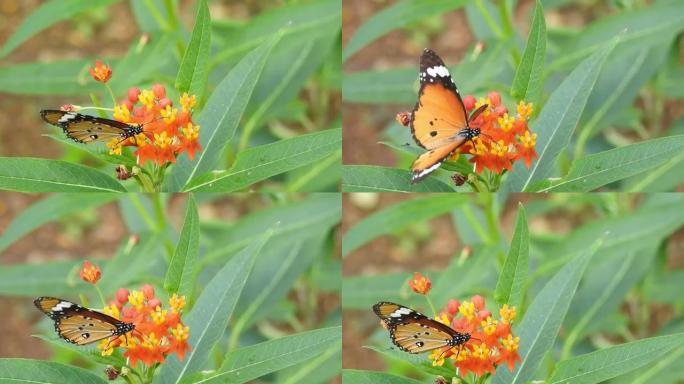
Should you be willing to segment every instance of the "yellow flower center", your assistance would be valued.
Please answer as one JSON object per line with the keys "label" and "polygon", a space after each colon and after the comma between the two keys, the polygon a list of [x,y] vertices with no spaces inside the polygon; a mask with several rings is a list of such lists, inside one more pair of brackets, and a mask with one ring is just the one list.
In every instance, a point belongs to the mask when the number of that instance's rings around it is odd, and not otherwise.
{"label": "yellow flower center", "polygon": [[485,343],[482,343],[478,345],[475,345],[473,350],[472,352],[472,356],[479,359],[484,360],[488,358],[490,353],[490,349],[488,347]]}
{"label": "yellow flower center", "polygon": [[474,302],[464,301],[459,308],[459,312],[465,317],[469,320],[471,320],[474,318],[475,310]]}
{"label": "yellow flower center", "polygon": [[189,327],[181,324],[177,324],[176,328],[171,330],[171,332],[175,339],[179,341],[184,341],[188,339],[189,337]]}
{"label": "yellow flower center", "polygon": [[123,122],[127,123],[130,122],[130,112],[128,109],[127,105],[123,104],[114,107],[114,111],[113,115],[114,119]]}
{"label": "yellow flower center", "polygon": [[510,352],[512,352],[518,350],[520,338],[516,336],[517,337],[513,337],[510,333],[506,338],[502,340],[502,343],[506,349]]}
{"label": "yellow flower center", "polygon": [[142,309],[144,301],[144,294],[140,291],[133,291],[129,294],[128,298],[129,302],[138,310]]}
{"label": "yellow flower center", "polygon": [[509,113],[505,113],[503,116],[498,118],[497,120],[502,130],[506,131],[504,132],[509,132],[513,127],[513,123],[515,122],[515,118],[512,117],[507,114]]}
{"label": "yellow flower center", "polygon": [[490,316],[486,318],[488,319],[482,321],[481,324],[486,334],[489,335],[493,334],[496,330],[497,329],[498,321],[491,318],[493,317]]}
{"label": "yellow flower center", "polygon": [[156,325],[160,325],[164,323],[168,312],[167,310],[161,310],[161,306],[157,306],[154,312],[150,313],[153,320]]}
{"label": "yellow flower center", "polygon": [[482,139],[478,137],[478,138],[475,139],[475,144],[473,148],[471,149],[470,153],[474,155],[482,155],[486,153],[487,152],[487,148]]}
{"label": "yellow flower center", "polygon": [[155,141],[155,146],[156,144],[159,148],[164,149],[169,145],[172,143],[172,138],[169,137],[166,131],[165,131],[160,134],[155,133],[154,135]]}
{"label": "yellow flower center", "polygon": [[195,95],[188,95],[188,93],[183,93],[180,98],[180,102],[183,111],[188,111],[194,107],[196,103],[196,99]]}
{"label": "yellow flower center", "polygon": [[199,136],[200,125],[193,125],[190,121],[184,129],[183,127],[183,132],[186,137],[191,140],[196,140]]}
{"label": "yellow flower center", "polygon": [[176,108],[172,108],[169,104],[165,108],[160,111],[160,115],[164,118],[164,120],[167,124],[171,124],[174,120],[175,121],[178,110]]}
{"label": "yellow flower center", "polygon": [[534,148],[536,144],[537,134],[535,133],[531,134],[530,131],[526,131],[524,135],[520,136],[520,140],[523,145],[527,148]]}
{"label": "yellow flower center", "polygon": [[503,323],[506,324],[510,323],[511,321],[515,319],[516,315],[516,306],[510,307],[509,308],[508,304],[504,304],[500,310],[499,312]]}
{"label": "yellow flower center", "polygon": [[98,344],[97,348],[101,350],[101,356],[107,356],[112,355],[113,351],[113,348],[109,339],[104,339]]}
{"label": "yellow flower center", "polygon": [[152,109],[154,105],[154,102],[155,96],[152,90],[143,90],[139,96],[139,100],[142,104],[146,106],[148,110]]}
{"label": "yellow flower center", "polygon": [[[486,104],[490,106],[492,106],[492,102],[489,98],[485,98],[481,97],[477,100],[474,110]],[[482,113],[482,115],[486,117],[490,115],[491,113],[490,108],[486,108]]]}
{"label": "yellow flower center", "polygon": [[493,142],[491,146],[490,153],[494,155],[499,157],[503,157],[508,151],[508,147],[503,140],[499,140],[498,142]]}
{"label": "yellow flower center", "polygon": [[169,300],[169,303],[172,309],[173,314],[174,313],[178,313],[186,304],[186,300],[185,296],[178,296],[175,292]]}
{"label": "yellow flower center", "polygon": [[439,322],[448,326],[450,325],[450,322],[448,316],[444,313],[442,313],[436,317],[435,320],[437,320]]}
{"label": "yellow flower center", "polygon": [[154,332],[153,332],[148,335],[143,336],[143,341],[142,346],[147,349],[152,349],[156,347],[160,344],[160,340],[156,337]]}
{"label": "yellow flower center", "polygon": [[112,304],[113,305],[108,306],[103,309],[103,312],[108,315],[117,319],[120,319],[120,312],[117,306]]}
{"label": "yellow flower center", "polygon": [[518,103],[517,107],[517,111],[521,118],[526,119],[530,117],[533,112],[533,103],[526,103],[522,100]]}

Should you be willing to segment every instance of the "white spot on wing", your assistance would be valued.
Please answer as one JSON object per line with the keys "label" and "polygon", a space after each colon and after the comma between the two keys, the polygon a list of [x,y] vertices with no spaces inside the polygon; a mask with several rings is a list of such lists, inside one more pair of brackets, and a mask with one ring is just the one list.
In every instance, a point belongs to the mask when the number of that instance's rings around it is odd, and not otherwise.
{"label": "white spot on wing", "polygon": [[413,312],[411,309],[407,308],[401,307],[390,314],[390,317],[402,317],[403,315],[407,315]]}
{"label": "white spot on wing", "polygon": [[76,114],[72,113],[66,113],[57,121],[60,123],[65,123],[75,118],[76,116]]}
{"label": "white spot on wing", "polygon": [[412,176],[412,181],[415,181],[420,179],[432,172],[438,168],[439,168],[442,163],[442,161],[440,161],[432,166],[425,169],[417,173],[414,173],[413,178]]}
{"label": "white spot on wing", "polygon": [[63,301],[61,301],[53,307],[50,309],[54,312],[62,311],[63,310],[69,308],[74,304],[69,302]]}
{"label": "white spot on wing", "polygon": [[450,75],[448,69],[444,66],[439,65],[441,66],[431,67],[426,70],[427,74],[431,77],[449,77]]}

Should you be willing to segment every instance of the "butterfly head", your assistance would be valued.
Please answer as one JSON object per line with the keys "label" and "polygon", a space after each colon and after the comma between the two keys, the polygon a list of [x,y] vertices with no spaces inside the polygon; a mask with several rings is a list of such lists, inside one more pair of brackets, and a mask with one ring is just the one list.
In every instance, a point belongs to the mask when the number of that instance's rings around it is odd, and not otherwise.
{"label": "butterfly head", "polygon": [[471,338],[471,335],[468,333],[460,333],[456,332],[455,335],[454,334],[450,343],[451,346],[457,346],[466,344]]}
{"label": "butterfly head", "polygon": [[117,327],[116,334],[122,335],[135,330],[135,324],[131,323],[122,322],[117,324]]}

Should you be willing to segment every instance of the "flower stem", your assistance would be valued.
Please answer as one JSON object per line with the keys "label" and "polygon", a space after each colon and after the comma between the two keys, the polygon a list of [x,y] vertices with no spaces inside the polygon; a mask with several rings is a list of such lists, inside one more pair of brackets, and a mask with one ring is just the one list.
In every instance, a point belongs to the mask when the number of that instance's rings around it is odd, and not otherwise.
{"label": "flower stem", "polygon": [[106,88],[108,91],[113,103],[113,105],[117,105],[116,97],[115,96],[113,92],[113,91],[108,83],[104,83]]}
{"label": "flower stem", "polygon": [[107,306],[102,293],[99,287],[95,284],[93,284],[97,292],[102,304],[102,308],[106,307]]}
{"label": "flower stem", "polygon": [[434,305],[433,304],[431,300],[427,294],[423,296],[425,297],[427,301],[429,306],[431,309],[433,316],[433,318],[437,317],[437,315],[438,315]]}

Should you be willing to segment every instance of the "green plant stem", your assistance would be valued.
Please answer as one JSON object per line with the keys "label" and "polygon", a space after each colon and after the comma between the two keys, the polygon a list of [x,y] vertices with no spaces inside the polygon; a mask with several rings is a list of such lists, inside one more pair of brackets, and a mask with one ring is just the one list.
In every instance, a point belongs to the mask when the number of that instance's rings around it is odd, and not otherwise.
{"label": "green plant stem", "polygon": [[97,292],[102,304],[102,308],[105,308],[107,305],[105,301],[105,300],[100,288],[95,284],[93,284],[94,287]]}
{"label": "green plant stem", "polygon": [[431,309],[433,316],[433,318],[436,318],[438,315],[435,307],[433,303],[427,294],[424,295],[424,296],[428,304]]}
{"label": "green plant stem", "polygon": [[105,86],[108,91],[109,94],[112,100],[114,106],[118,104],[116,100],[116,98],[113,92],[113,91],[108,83],[104,83]]}
{"label": "green plant stem", "polygon": [[475,0],[475,4],[478,10],[482,16],[486,23],[495,35],[498,40],[503,40],[504,34],[501,30],[483,2],[483,0]]}
{"label": "green plant stem", "polygon": [[494,208],[495,196],[494,194],[483,194],[484,201],[484,205],[488,228],[489,229],[490,239],[492,243],[497,243],[499,239],[499,230],[497,224],[497,215]]}

